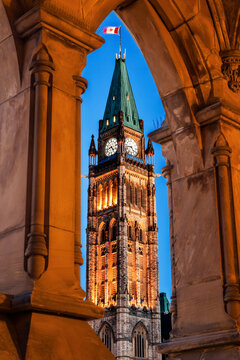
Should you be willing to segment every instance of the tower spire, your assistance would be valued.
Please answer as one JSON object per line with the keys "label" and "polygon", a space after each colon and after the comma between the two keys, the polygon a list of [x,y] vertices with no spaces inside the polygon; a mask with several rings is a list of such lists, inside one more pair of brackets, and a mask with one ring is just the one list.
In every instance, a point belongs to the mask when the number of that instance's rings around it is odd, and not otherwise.
{"label": "tower spire", "polygon": [[124,126],[140,132],[143,132],[140,126],[139,117],[134,97],[127,70],[126,64],[126,60],[121,58],[116,58],[114,71],[108,97],[100,132],[101,133],[119,125],[119,120],[118,115],[121,110],[123,114],[123,120]]}

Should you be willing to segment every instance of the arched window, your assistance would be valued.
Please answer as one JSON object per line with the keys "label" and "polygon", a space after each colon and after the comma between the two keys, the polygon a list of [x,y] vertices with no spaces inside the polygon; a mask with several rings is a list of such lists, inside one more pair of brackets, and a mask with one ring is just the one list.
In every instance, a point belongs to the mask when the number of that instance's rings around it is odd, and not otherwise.
{"label": "arched window", "polygon": [[103,343],[107,346],[110,351],[112,350],[113,342],[113,333],[109,325],[105,324],[101,330],[100,331],[99,335]]}
{"label": "arched window", "polygon": [[108,187],[108,205],[110,208],[113,204],[113,183],[110,179]]}
{"label": "arched window", "polygon": [[100,236],[100,244],[102,244],[106,242],[106,230],[105,226],[104,226],[101,231]]}
{"label": "arched window", "polygon": [[138,188],[136,185],[135,190],[135,195],[134,193],[135,197],[135,204],[137,207],[138,203]]}
{"label": "arched window", "polygon": [[107,208],[108,206],[108,183],[106,183],[104,184],[103,197],[103,208]]}
{"label": "arched window", "polygon": [[128,206],[130,203],[130,185],[128,181],[126,184],[126,190],[127,204]]}
{"label": "arched window", "polygon": [[134,202],[134,189],[133,185],[130,185],[130,203],[133,204]]}
{"label": "arched window", "polygon": [[147,334],[145,329],[140,323],[134,331],[133,336],[133,347],[134,355],[135,359],[146,359],[147,357],[147,345],[148,347],[147,338]]}
{"label": "arched window", "polygon": [[146,189],[143,189],[142,187],[141,192],[141,206],[145,211],[146,209],[146,200],[147,198]]}
{"label": "arched window", "polygon": [[132,227],[130,226],[128,226],[128,239],[130,239],[131,241],[132,237]]}
{"label": "arched window", "polygon": [[97,189],[98,189],[97,192],[97,206],[98,210],[101,210],[102,208],[102,194],[103,188],[102,190],[102,185],[100,184]]}
{"label": "arched window", "polygon": [[112,194],[113,198],[112,201],[113,205],[116,205],[117,203],[117,178],[115,178],[113,183],[113,187]]}
{"label": "arched window", "polygon": [[143,232],[141,228],[139,231],[139,242],[142,243],[143,241]]}
{"label": "arched window", "polygon": [[112,232],[111,241],[112,241],[116,240],[117,234],[117,225],[115,222],[112,228]]}

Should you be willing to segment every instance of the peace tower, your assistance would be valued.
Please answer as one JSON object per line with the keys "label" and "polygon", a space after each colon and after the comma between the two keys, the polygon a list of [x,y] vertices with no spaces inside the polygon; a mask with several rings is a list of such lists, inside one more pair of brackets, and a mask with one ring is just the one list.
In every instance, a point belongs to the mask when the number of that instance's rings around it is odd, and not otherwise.
{"label": "peace tower", "polygon": [[89,151],[89,180],[88,203],[87,246],[87,299],[105,309],[105,317],[91,322],[92,327],[98,333],[102,340],[118,359],[124,360],[131,359],[160,359],[162,355],[156,354],[155,344],[160,343],[160,314],[158,272],[158,232],[156,222],[156,210],[154,164],[154,150],[150,139],[145,151],[145,141],[143,131],[143,121],[139,117],[128,75],[126,65],[126,60],[119,57],[116,62],[103,120],[99,121],[98,151],[96,148],[93,135]]}

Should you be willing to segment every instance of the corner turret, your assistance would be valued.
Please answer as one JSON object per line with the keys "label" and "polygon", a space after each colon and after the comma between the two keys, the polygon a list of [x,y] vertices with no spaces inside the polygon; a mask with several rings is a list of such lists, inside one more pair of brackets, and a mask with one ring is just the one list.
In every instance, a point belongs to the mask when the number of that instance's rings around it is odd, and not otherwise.
{"label": "corner turret", "polygon": [[154,150],[151,139],[149,139],[148,142],[147,149],[146,147],[145,154],[147,158],[147,164],[152,165],[154,165]]}
{"label": "corner turret", "polygon": [[92,135],[92,137],[89,150],[89,165],[96,165],[96,159],[97,151],[95,146],[94,135]]}

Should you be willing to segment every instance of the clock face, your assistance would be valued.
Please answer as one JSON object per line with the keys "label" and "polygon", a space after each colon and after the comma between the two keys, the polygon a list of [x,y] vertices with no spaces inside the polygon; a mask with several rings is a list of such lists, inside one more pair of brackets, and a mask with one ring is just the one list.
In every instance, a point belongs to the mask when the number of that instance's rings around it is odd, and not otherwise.
{"label": "clock face", "polygon": [[133,156],[137,156],[138,152],[138,147],[136,143],[132,138],[128,137],[127,139],[126,137],[125,143],[125,147],[126,151],[128,154]]}
{"label": "clock face", "polygon": [[117,145],[117,140],[116,138],[112,138],[110,139],[106,142],[105,149],[105,154],[106,156],[110,156],[116,153],[117,151],[118,143]]}

